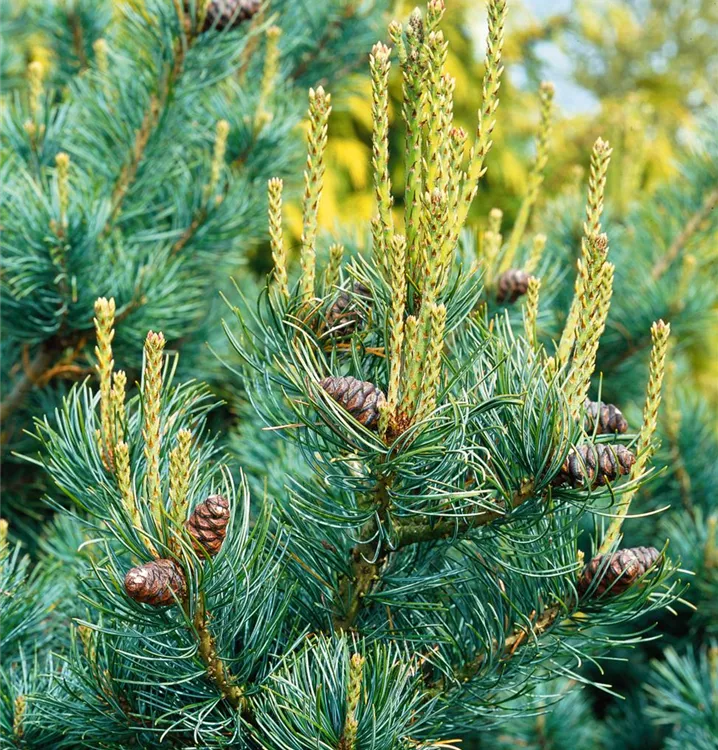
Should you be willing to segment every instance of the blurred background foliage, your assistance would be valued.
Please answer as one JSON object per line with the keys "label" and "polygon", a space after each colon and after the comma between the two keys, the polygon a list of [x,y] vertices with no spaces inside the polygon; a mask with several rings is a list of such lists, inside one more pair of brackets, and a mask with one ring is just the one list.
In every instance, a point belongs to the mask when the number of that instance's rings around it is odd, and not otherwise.
{"label": "blurred background foliage", "polygon": [[[558,116],[552,139],[552,152],[542,197],[545,201],[575,179],[576,166],[584,167],[597,132],[610,141],[615,151],[608,189],[615,220],[625,213],[638,195],[644,196],[674,174],[680,150],[690,144],[701,115],[718,102],[718,57],[715,41],[718,36],[718,4],[710,0],[518,0],[512,2],[503,57],[508,74],[501,86],[502,116],[494,136],[494,149],[489,158],[489,169],[474,207],[474,221],[479,224],[493,205],[500,205],[510,226],[523,194],[539,115],[538,85],[542,79],[553,80],[557,87]],[[370,178],[370,114],[367,104],[370,84],[364,77],[336,100],[337,110],[331,124],[332,137],[330,171],[321,218],[330,230],[338,222],[364,224],[374,210]],[[444,25],[450,41],[448,68],[456,80],[455,120],[470,133],[474,126],[482,73],[485,19],[483,3],[472,0],[450,0]],[[401,143],[394,142],[393,184],[399,206],[402,196]],[[399,115],[400,87],[398,77],[393,78],[392,117]],[[395,17],[406,17],[414,2],[398,1]]]}
{"label": "blurred background foliage", "polygon": [[[503,58],[508,73],[501,87],[501,116],[488,162],[489,169],[472,210],[474,227],[482,228],[490,207],[501,206],[506,226],[511,226],[524,192],[539,116],[538,86],[542,79],[555,82],[558,110],[552,136],[551,155],[540,201],[544,203],[580,178],[597,133],[611,142],[614,152],[607,190],[614,220],[621,220],[639,194],[642,198],[675,174],[681,150],[691,145],[702,114],[718,103],[718,4],[713,0],[512,0]],[[339,225],[365,227],[374,209],[370,162],[371,144],[370,86],[364,65],[334,94],[334,113],[329,127],[328,170],[320,216],[321,225],[333,232]],[[44,13],[30,19],[7,0],[0,0],[0,19],[10,43],[0,50],[0,73],[6,89],[22,87],[29,62],[41,61],[49,81],[60,86],[83,66],[104,24],[98,24],[96,36],[71,34],[58,38],[52,16],[64,2],[47,3]],[[448,0],[444,28],[450,41],[448,71],[456,78],[455,121],[470,133],[474,129],[483,69],[485,10],[482,0]],[[402,143],[396,135],[392,145],[393,162],[392,175],[397,208],[403,200]],[[390,118],[400,116],[400,79],[393,76]],[[299,202],[289,207],[290,229],[296,242],[300,227]],[[392,17],[406,18],[415,0],[396,0]],[[79,18],[92,4],[91,0],[73,0],[71,4]],[[122,4],[141,7],[142,0],[115,0],[115,14]],[[257,265],[263,268],[266,254],[259,251]],[[540,203],[533,215],[541,217]]]}

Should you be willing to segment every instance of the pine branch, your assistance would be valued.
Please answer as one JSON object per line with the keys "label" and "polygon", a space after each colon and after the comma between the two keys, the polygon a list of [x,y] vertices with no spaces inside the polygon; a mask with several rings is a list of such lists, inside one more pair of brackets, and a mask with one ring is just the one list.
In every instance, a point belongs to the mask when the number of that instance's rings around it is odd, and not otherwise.
{"label": "pine branch", "polygon": [[218,654],[216,640],[209,626],[209,614],[205,609],[204,594],[200,594],[200,600],[193,622],[198,638],[198,652],[207,669],[207,676],[227,701],[234,709],[242,711],[246,706],[246,699],[241,688],[236,683],[235,679],[227,665]]}
{"label": "pine branch", "polygon": [[114,187],[111,200],[112,209],[106,230],[107,232],[119,216],[125,199],[136,178],[139,169],[144,159],[147,146],[174,92],[175,87],[182,73],[186,57],[196,38],[189,26],[189,18],[185,19],[186,39],[182,39],[182,34],[174,41],[174,63],[163,75],[157,87],[157,91],[151,95],[142,123],[136,134],[132,154],[129,161],[122,170]]}
{"label": "pine branch", "polygon": [[[334,616],[334,627],[336,631],[347,631],[352,628],[364,604],[365,597],[375,588],[380,585],[381,571],[388,557],[388,551],[377,547],[378,541],[360,542],[351,550],[350,577],[340,581],[340,592],[348,586],[350,580],[354,586],[352,592],[344,606],[342,614]],[[418,521],[402,519],[394,519],[396,535],[393,551],[415,544],[462,536],[505,517],[507,512],[499,510],[486,510],[461,519],[445,519],[432,524],[428,521]],[[385,515],[390,503],[387,480],[381,480],[374,494],[379,519]],[[526,481],[514,495],[509,510],[516,509],[533,496],[535,486],[533,481]],[[361,536],[373,540],[379,533],[378,520],[372,519],[362,530]]]}
{"label": "pine branch", "polygon": [[[507,517],[507,510],[485,510],[465,517],[454,519],[443,519],[433,524],[425,521],[415,522],[407,520],[398,524],[396,548],[400,548],[414,544],[462,536],[484,526]],[[513,511],[534,496],[535,485],[533,481],[528,481],[523,483],[521,487],[513,496],[508,512]]]}

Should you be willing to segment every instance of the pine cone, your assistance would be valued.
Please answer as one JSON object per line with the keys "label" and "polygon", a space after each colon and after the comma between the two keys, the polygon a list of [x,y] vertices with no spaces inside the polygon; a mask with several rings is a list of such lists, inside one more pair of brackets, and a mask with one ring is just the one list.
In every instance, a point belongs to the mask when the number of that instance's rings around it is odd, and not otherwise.
{"label": "pine cone", "polygon": [[569,484],[573,487],[586,484],[592,487],[605,485],[609,481],[615,480],[618,476],[627,474],[635,462],[635,456],[622,445],[584,443],[571,451],[565,461],[556,479],[555,484]]}
{"label": "pine cone", "polygon": [[510,269],[501,274],[498,279],[497,286],[497,299],[499,303],[507,302],[512,303],[525,294],[528,289],[529,275],[524,271],[520,269]]}
{"label": "pine cone", "polygon": [[320,385],[328,394],[351,414],[358,421],[367,427],[372,428],[376,426],[378,420],[380,407],[386,402],[383,392],[371,382],[360,381],[350,376],[343,377],[328,377],[321,381]]}
{"label": "pine cone", "polygon": [[599,555],[593,558],[584,568],[580,576],[577,588],[581,597],[587,592],[596,577],[601,576],[592,592],[592,596],[597,597],[603,596],[608,590],[610,596],[618,595],[624,592],[640,578],[660,558],[660,553],[655,547],[638,547],[634,548],[621,549],[610,555]]}
{"label": "pine cone", "polygon": [[[209,1],[202,31],[206,31],[212,28],[219,30],[236,28],[245,21],[250,19],[260,10],[261,0],[211,0]],[[189,9],[189,3],[185,3],[185,8]]]}
{"label": "pine cone", "polygon": [[172,560],[166,559],[159,559],[131,569],[126,575],[124,581],[125,590],[129,597],[136,601],[154,606],[167,606],[175,603],[176,599],[183,600],[186,595],[187,586],[185,576],[179,565]]}
{"label": "pine cone", "polygon": [[335,334],[348,336],[354,333],[359,326],[364,320],[364,311],[356,303],[356,296],[369,300],[371,296],[370,290],[360,282],[354,282],[352,295],[346,290],[342,290],[328,311],[326,317],[327,326]]}
{"label": "pine cone", "polygon": [[621,411],[614,404],[607,404],[586,400],[585,404],[586,418],[586,431],[592,434],[596,426],[596,420],[598,419],[596,434],[619,433],[624,433],[628,430],[628,425]]}
{"label": "pine cone", "polygon": [[196,507],[185,524],[186,529],[192,538],[193,547],[198,554],[208,554],[214,557],[219,551],[225,538],[230,517],[230,510],[229,501],[221,495],[212,495]]}

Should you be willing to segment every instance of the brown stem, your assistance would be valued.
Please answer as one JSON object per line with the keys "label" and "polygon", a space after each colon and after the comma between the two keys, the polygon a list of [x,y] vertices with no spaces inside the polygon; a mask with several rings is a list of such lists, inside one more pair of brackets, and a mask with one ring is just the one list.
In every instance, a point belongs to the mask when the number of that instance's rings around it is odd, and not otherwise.
{"label": "brown stem", "polygon": [[686,244],[699,228],[701,224],[718,204],[718,187],[706,196],[702,205],[690,218],[683,229],[675,238],[666,252],[658,259],[653,268],[652,273],[652,277],[655,281],[662,276],[676,259]]}
{"label": "brown stem", "polygon": [[235,684],[234,678],[227,666],[218,654],[215,639],[208,625],[208,613],[205,608],[204,597],[201,593],[197,612],[194,619],[194,623],[199,640],[198,645],[198,651],[202,660],[207,668],[208,677],[221,693],[224,699],[236,710],[242,710],[245,706],[246,701],[241,688]]}
{"label": "brown stem", "polygon": [[[28,393],[34,389],[46,386],[52,379],[60,375],[74,374],[78,378],[93,372],[92,368],[81,368],[73,364],[81,352],[88,338],[94,339],[94,327],[83,330],[78,330],[64,336],[59,332],[41,344],[34,359],[24,364],[24,372],[22,377],[0,404],[0,425],[21,407]],[[145,299],[141,297],[131,302],[115,320],[115,326],[145,303]],[[71,346],[75,349],[70,357],[54,362],[58,352]],[[3,432],[1,442],[7,443],[8,433]]]}
{"label": "brown stem", "polygon": [[[443,519],[432,525],[424,519],[420,521],[407,520],[402,522],[398,531],[398,547],[403,547],[411,544],[448,538],[457,535],[462,535],[474,528],[481,527],[506,516],[506,512],[500,509],[492,510],[487,509],[467,517],[456,519]],[[532,480],[523,483],[520,489],[514,494],[511,506],[511,510],[520,506],[534,494],[534,484]]]}
{"label": "brown stem", "polygon": [[173,255],[179,253],[195,235],[198,229],[207,216],[207,212],[205,208],[201,208],[197,213],[194,219],[173,246],[171,251]]}
{"label": "brown stem", "polygon": [[[359,542],[351,551],[350,575],[339,579],[339,610],[334,617],[334,628],[337,632],[350,630],[363,605],[364,598],[372,589],[380,576],[380,571],[387,557],[387,552],[381,548],[377,549],[377,542]],[[388,478],[383,477],[379,481],[373,494],[374,506],[379,514],[385,513],[390,503],[388,491]],[[375,517],[362,528],[361,536],[372,538],[378,533],[378,523]]]}
{"label": "brown stem", "polygon": [[[334,618],[334,631],[346,631],[352,628],[367,596],[380,580],[382,568],[388,556],[386,549],[377,548],[378,541],[359,542],[351,551],[351,571],[348,577],[341,577],[339,584],[339,609]],[[498,510],[485,510],[466,519],[449,519],[430,524],[428,520],[415,521],[405,519],[397,522],[397,535],[394,550],[413,544],[447,538],[468,533],[473,529],[486,525],[505,516],[505,512]],[[380,518],[389,509],[388,479],[381,479],[374,494],[375,505]],[[525,481],[513,497],[510,509],[515,509],[534,495],[534,481]],[[378,531],[377,519],[372,519],[362,530],[361,537],[373,539]]]}
{"label": "brown stem", "polygon": [[112,194],[112,212],[107,224],[106,231],[117,218],[130,188],[134,182],[140,165],[143,160],[148,142],[159,122],[160,117],[172,95],[176,83],[182,72],[186,55],[195,40],[187,23],[185,25],[187,35],[185,44],[182,38],[178,38],[175,43],[174,63],[158,85],[158,92],[151,96],[148,108],[145,113],[141,127],[137,130],[132,155],[128,163],[123,167]]}
{"label": "brown stem", "polygon": [[53,348],[50,341],[42,344],[33,359],[25,369],[21,378],[17,381],[12,389],[2,401],[0,405],[0,423],[4,423],[22,404],[27,394],[35,387],[37,382],[53,360]]}
{"label": "brown stem", "polygon": [[[518,649],[524,644],[529,637],[537,638],[551,626],[561,614],[563,610],[558,604],[546,609],[533,624],[525,625],[517,625],[505,639],[498,658],[501,662],[513,657]],[[477,675],[486,658],[486,654],[482,652],[455,672],[454,677],[458,683],[464,683]],[[433,696],[441,694],[447,688],[445,676],[430,684],[426,694]],[[496,649],[500,648],[498,642],[494,641],[492,648]],[[535,616],[533,612],[531,619]]]}
{"label": "brown stem", "polygon": [[80,63],[81,69],[86,69],[88,66],[88,61],[84,47],[84,37],[81,22],[79,16],[74,12],[72,12],[69,18],[70,25],[72,30],[73,42],[75,53]]}

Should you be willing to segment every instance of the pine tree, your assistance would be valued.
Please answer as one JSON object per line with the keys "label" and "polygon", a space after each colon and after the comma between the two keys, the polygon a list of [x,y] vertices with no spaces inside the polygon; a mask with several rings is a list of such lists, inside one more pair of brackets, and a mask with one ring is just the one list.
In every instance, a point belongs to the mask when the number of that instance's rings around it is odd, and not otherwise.
{"label": "pine tree", "polygon": [[[3,3],[5,33],[2,180],[4,186],[0,216],[3,228],[2,287],[3,328],[2,385],[3,500],[14,521],[10,532],[33,539],[42,510],[37,501],[46,488],[42,476],[14,463],[13,454],[33,448],[26,434],[36,416],[54,411],[72,383],[94,374],[93,302],[101,296],[115,299],[116,351],[123,353],[129,388],[140,371],[139,346],[149,326],[161,327],[173,347],[184,351],[183,372],[212,381],[218,370],[204,343],[220,308],[205,305],[228,275],[247,263],[249,251],[264,239],[265,183],[269,175],[290,176],[302,154],[297,131],[301,96],[307,86],[330,82],[352,70],[374,36],[383,1],[360,3],[332,0],[317,7],[281,0],[237,4],[237,15],[221,29],[214,3],[131,0],[114,4],[75,0],[65,3]],[[24,71],[19,64],[29,54],[36,57]],[[30,35],[45,56],[28,48]]]}
{"label": "pine tree", "polygon": [[[478,258],[463,227],[485,168],[498,111],[506,2],[490,0],[486,70],[475,138],[452,125],[452,79],[444,72],[443,1],[430,0],[427,9],[388,29],[393,50],[379,41],[370,55],[376,211],[367,248],[320,247],[316,217],[322,191],[331,97],[321,85],[311,89],[299,269],[291,267],[282,234],[282,182],[269,182],[269,224],[274,270],[258,301],[241,295],[224,327],[241,363],[235,368],[256,414],[235,438],[249,473],[231,475],[222,444],[207,425],[217,401],[206,386],[182,380],[164,334],[151,331],[145,336],[140,391],[132,393],[119,366],[134,355],[114,298],[102,296],[93,303],[98,389],[88,382],[73,387],[56,412],[37,423],[40,459],[58,490],[74,503],[59,514],[87,538],[79,592],[85,609],[64,650],[63,666],[27,671],[25,654],[10,657],[3,724],[14,746],[92,747],[158,746],[357,750],[363,748],[438,747],[515,716],[541,711],[557,690],[547,684],[640,639],[637,620],[654,618],[682,592],[671,550],[658,535],[639,551],[622,542],[622,525],[651,470],[670,328],[660,320],[647,326],[650,352],[644,412],[637,434],[598,432],[597,410],[587,405],[601,335],[607,327],[614,273],[601,223],[609,145],[596,140],[570,323],[554,347],[542,344],[538,277],[545,238],[530,238],[529,270],[519,264],[546,154],[539,147],[521,217],[506,243],[501,243],[498,212]],[[394,55],[407,96],[404,223],[395,222],[388,168],[388,87]],[[516,269],[528,273],[525,296],[496,301],[501,275]],[[336,329],[339,299],[343,311],[356,311],[351,332]],[[505,308],[527,300],[519,330]]]}

